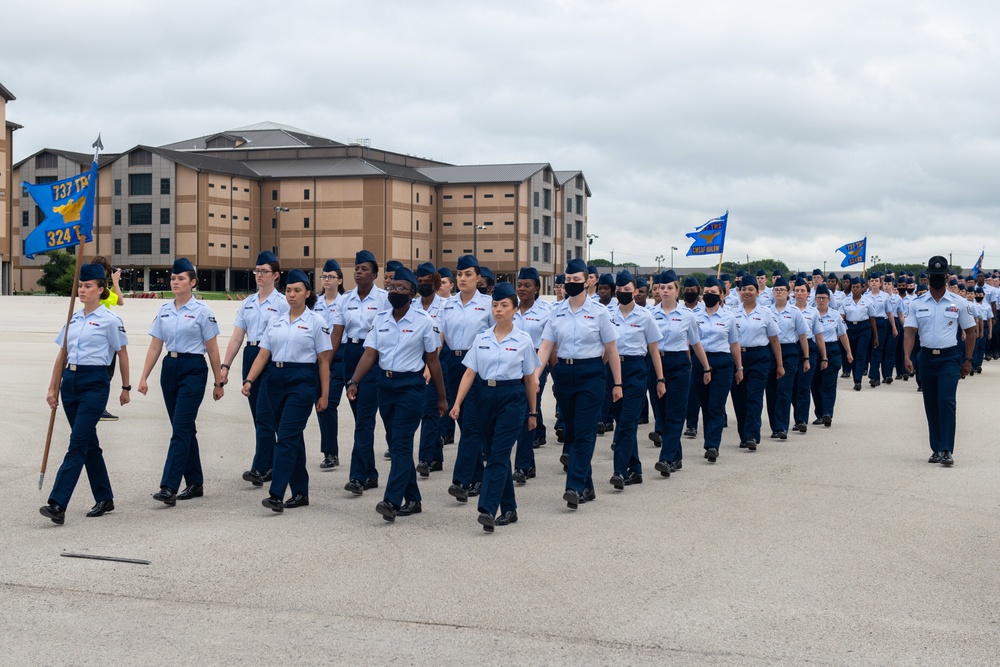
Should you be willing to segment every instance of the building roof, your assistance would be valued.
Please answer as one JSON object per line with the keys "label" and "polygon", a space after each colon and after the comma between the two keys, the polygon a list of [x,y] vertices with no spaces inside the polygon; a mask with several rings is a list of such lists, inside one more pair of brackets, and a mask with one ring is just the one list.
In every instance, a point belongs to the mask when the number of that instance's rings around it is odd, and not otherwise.
{"label": "building roof", "polygon": [[207,146],[212,139],[223,138],[233,141],[235,145],[229,148],[243,150],[271,148],[290,148],[340,146],[345,144],[293,127],[267,121],[238,128],[231,129],[164,145],[160,148],[179,151],[226,150],[226,146]]}
{"label": "building roof", "polygon": [[264,178],[302,178],[325,177],[383,177],[387,176],[400,179],[435,184],[433,180],[413,168],[379,161],[353,158],[319,158],[284,160],[262,160],[242,163]]}
{"label": "building roof", "polygon": [[506,164],[428,167],[419,167],[415,170],[440,184],[495,183],[519,183],[530,178],[539,171],[549,167],[549,163],[528,163],[524,164]]}
{"label": "building roof", "polygon": [[[561,188],[569,181],[577,176],[583,176],[582,171],[578,170],[573,171],[555,171],[555,176]],[[589,185],[584,177],[584,188],[588,197],[592,195]]]}
{"label": "building roof", "polygon": [[[58,149],[44,148],[26,157],[13,165],[15,169],[21,166],[31,159],[43,153],[51,153],[83,166],[89,166],[93,160],[93,153],[82,153]],[[116,160],[120,155],[116,153],[106,153],[99,155],[98,163],[99,167],[103,166]]]}
{"label": "building roof", "polygon": [[0,97],[2,97],[7,101],[13,101],[17,98],[5,87],[0,83]]}
{"label": "building roof", "polygon": [[11,129],[14,130],[22,129],[23,127],[22,125],[15,123],[11,121],[5,121],[6,125],[6,127]]}

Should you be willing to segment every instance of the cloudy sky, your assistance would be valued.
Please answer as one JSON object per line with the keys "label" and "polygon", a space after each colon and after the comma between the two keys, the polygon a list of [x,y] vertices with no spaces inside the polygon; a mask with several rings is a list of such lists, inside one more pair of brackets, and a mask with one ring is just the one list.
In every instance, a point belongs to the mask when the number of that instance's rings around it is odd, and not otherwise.
{"label": "cloudy sky", "polygon": [[869,258],[916,263],[938,252],[969,268],[985,244],[988,266],[1000,266],[1000,7],[995,1],[757,2],[467,1],[380,2],[95,1],[18,4],[6,10],[0,81],[19,99],[8,105],[8,118],[26,127],[15,134],[15,160],[46,146],[86,152],[99,130],[109,152],[143,143],[156,145],[270,119],[342,141],[368,137],[374,146],[460,164],[539,161],[584,172],[593,191],[589,219],[594,255],[649,264],[676,245],[676,266],[704,264],[685,260],[686,232],[729,209],[726,259],[776,257],[799,269],[840,265],[836,247],[869,235]]}

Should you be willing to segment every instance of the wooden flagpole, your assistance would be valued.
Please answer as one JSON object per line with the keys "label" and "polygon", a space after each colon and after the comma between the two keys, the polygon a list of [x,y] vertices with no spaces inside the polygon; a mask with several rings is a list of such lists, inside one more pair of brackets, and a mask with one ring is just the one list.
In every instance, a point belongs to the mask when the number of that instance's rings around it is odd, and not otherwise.
{"label": "wooden flagpole", "polygon": [[720,257],[717,269],[717,279],[721,279],[721,266],[723,262],[723,253],[720,252]]}

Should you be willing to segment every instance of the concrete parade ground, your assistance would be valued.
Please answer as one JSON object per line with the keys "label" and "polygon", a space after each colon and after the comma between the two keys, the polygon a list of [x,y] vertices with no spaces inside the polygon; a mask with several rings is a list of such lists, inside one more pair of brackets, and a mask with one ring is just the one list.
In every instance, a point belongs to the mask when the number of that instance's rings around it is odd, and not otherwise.
{"label": "concrete parade ground", "polygon": [[[0,588],[0,663],[14,665],[320,665],[548,665],[996,665],[1000,633],[1000,465],[996,410],[1000,362],[985,364],[983,374],[960,382],[955,467],[931,466],[922,402],[913,380],[854,392],[851,381],[841,379],[833,425],[771,441],[764,412],[764,440],[755,454],[739,449],[732,408],[718,464],[702,459],[702,440],[684,439],[684,469],[665,479],[652,468],[658,454],[640,425],[639,444],[646,480],[619,493],[612,489],[611,435],[599,436],[593,465],[597,499],[571,512],[562,499],[564,476],[552,427],[554,403],[548,388],[543,406],[550,442],[536,452],[538,476],[517,489],[519,522],[487,535],[478,524],[475,499],[461,505],[447,494],[457,447],[445,447],[445,470],[420,481],[424,513],[387,523],[374,511],[383,488],[356,497],[343,490],[348,474],[354,422],[345,397],[340,406],[340,468],[322,473],[317,421],[311,420],[306,434],[311,506],[274,514],[259,504],[267,492],[240,479],[254,452],[248,402],[239,392],[239,355],[224,399],[202,403],[197,432],[205,471],[205,497],[166,506],[149,497],[157,489],[171,431],[154,370],[147,397],[133,390],[131,405],[118,407],[119,377],[113,380],[109,410],[122,419],[98,425],[115,495],[116,510],[101,518],[84,518],[93,501],[84,472],[61,527],[39,515],[67,447],[69,429],[60,406],[43,492],[36,489],[49,412],[44,398],[57,348],[52,340],[65,321],[68,298],[0,297],[3,427],[0,482],[7,503],[1,515]],[[130,337],[131,384],[137,387],[149,339],[146,332],[161,301],[129,299],[120,310]],[[237,304],[209,301],[221,327],[220,350],[227,345]],[[65,552],[149,560],[147,565],[64,558]],[[383,485],[388,476],[383,428],[379,419],[375,450]]]}

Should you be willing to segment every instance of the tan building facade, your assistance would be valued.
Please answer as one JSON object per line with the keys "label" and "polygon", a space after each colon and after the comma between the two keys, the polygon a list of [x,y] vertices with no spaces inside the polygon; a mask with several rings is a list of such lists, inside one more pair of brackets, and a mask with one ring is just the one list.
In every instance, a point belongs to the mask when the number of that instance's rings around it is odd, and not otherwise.
{"label": "tan building facade", "polygon": [[9,294],[12,290],[12,262],[14,247],[12,242],[13,206],[14,193],[18,182],[14,177],[13,160],[13,134],[15,130],[20,129],[20,125],[7,120],[6,109],[7,103],[16,99],[0,82],[0,127],[4,131],[0,137],[0,293]]}

